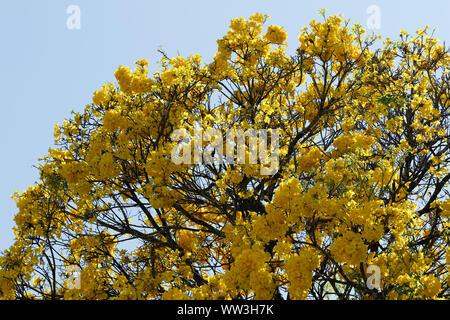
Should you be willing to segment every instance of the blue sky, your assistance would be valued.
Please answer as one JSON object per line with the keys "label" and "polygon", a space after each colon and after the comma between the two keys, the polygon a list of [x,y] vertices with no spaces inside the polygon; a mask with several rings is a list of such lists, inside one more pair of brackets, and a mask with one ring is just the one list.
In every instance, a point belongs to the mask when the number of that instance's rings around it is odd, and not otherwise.
{"label": "blue sky", "polygon": [[[371,5],[376,5],[380,10],[380,29],[374,31],[386,37],[396,38],[402,28],[411,33],[427,25],[436,30],[435,35],[443,41],[450,42],[450,1],[441,0],[413,1],[326,1],[240,0],[216,1],[212,0],[170,1],[116,0],[26,0],[1,0],[0,5],[0,87],[2,123],[0,127],[0,136],[2,148],[0,190],[0,250],[6,249],[13,241],[13,219],[16,212],[15,204],[10,197],[15,190],[23,191],[37,180],[37,171],[33,167],[53,143],[53,129],[55,124],[70,116],[71,110],[80,111],[91,101],[93,91],[97,90],[105,81],[114,81],[114,72],[119,65],[133,66],[134,62],[145,57],[154,71],[159,57],[157,49],[162,48],[171,56],[199,53],[206,61],[210,61],[217,48],[216,40],[226,34],[230,19],[237,17],[247,17],[256,12],[271,15],[268,24],[282,25],[288,32],[289,51],[293,52],[298,45],[297,38],[299,29],[309,24],[312,19],[319,19],[317,9],[328,8],[328,14],[340,14],[366,27],[369,16],[366,9]],[[66,11],[70,5],[76,5],[80,10],[80,29],[68,30],[66,22],[70,15]]]}

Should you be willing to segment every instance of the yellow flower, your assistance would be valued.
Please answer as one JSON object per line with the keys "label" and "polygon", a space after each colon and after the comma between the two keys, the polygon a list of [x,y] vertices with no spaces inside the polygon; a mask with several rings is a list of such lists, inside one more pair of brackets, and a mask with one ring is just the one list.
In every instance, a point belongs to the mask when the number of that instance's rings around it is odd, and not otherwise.
{"label": "yellow flower", "polygon": [[330,247],[330,251],[336,261],[342,263],[346,263],[353,266],[357,266],[364,261],[367,253],[367,247],[364,243],[360,236],[353,232],[349,231],[344,233],[341,237],[338,237]]}
{"label": "yellow flower", "polygon": [[275,25],[271,25],[270,27],[269,25],[267,32],[264,36],[265,39],[271,43],[276,44],[280,44],[278,45],[284,44],[287,38],[287,33],[282,27]]}
{"label": "yellow flower", "polygon": [[423,291],[425,296],[431,298],[435,297],[440,291],[441,289],[441,285],[439,279],[437,278],[433,275],[429,275],[422,278],[421,281],[422,282],[424,286]]}
{"label": "yellow flower", "polygon": [[94,105],[102,106],[104,104],[108,101],[109,97],[109,95],[107,91],[108,90],[108,86],[106,85],[104,85],[101,89],[94,92],[93,101]]}
{"label": "yellow flower", "polygon": [[289,292],[293,299],[301,300],[306,299],[310,288],[312,284],[312,274],[313,270],[319,266],[320,261],[318,256],[316,252],[312,248],[308,247],[303,247],[300,251],[299,255],[295,255],[290,257],[286,262],[285,268],[288,279],[290,283]]}

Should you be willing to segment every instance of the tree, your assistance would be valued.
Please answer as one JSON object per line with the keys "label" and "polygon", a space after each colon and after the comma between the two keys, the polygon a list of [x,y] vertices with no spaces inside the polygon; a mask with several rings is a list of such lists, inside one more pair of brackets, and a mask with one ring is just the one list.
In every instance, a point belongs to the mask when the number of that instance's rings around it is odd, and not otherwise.
{"label": "tree", "polygon": [[[411,36],[402,30],[399,41],[386,40],[378,46],[378,36],[366,35],[362,27],[336,16],[324,17],[300,31],[298,49],[290,58],[285,52],[287,33],[279,26],[264,27],[267,17],[257,13],[248,19],[232,19],[229,32],[218,41],[218,50],[211,63],[203,63],[199,55],[169,59],[163,51],[159,71],[149,76],[147,60],[137,61],[135,71],[121,65],[115,73],[118,84],[107,83],[95,93],[91,104],[55,129],[55,145],[39,164],[40,181],[24,192],[13,195],[18,207],[14,244],[0,256],[0,296],[6,299],[253,299],[432,299],[449,297],[449,157],[450,57],[445,47],[423,29]],[[244,132],[244,154],[219,158],[220,148],[211,149],[209,129],[216,133]],[[81,273],[79,286],[73,286],[66,271],[75,266]],[[271,149],[252,162],[256,141],[260,150],[270,142]],[[276,160],[276,170],[267,174],[268,159]],[[227,142],[233,147],[243,137],[238,134]],[[178,149],[190,162],[173,156]],[[266,136],[252,136],[251,132],[266,132]],[[193,138],[201,132],[202,140]]]}

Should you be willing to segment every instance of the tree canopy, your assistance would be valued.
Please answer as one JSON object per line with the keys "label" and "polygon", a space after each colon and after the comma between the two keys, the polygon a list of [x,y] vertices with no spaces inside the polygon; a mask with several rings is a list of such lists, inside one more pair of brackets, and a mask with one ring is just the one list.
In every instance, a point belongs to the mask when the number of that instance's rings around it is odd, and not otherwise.
{"label": "tree canopy", "polygon": [[[4,299],[410,299],[449,299],[450,233],[449,158],[450,57],[445,46],[425,28],[411,35],[402,30],[397,41],[367,34],[361,25],[351,24],[339,16],[325,16],[300,30],[295,54],[287,55],[287,33],[281,26],[267,25],[268,16],[256,13],[249,18],[232,19],[229,30],[218,42],[217,54],[206,64],[199,55],[169,58],[163,51],[157,72],[149,75],[149,63],[144,59],[137,62],[134,70],[121,65],[114,73],[118,83],[108,83],[94,93],[91,103],[55,128],[55,146],[38,162],[40,180],[25,191],[13,195],[17,208],[14,244],[0,256],[0,297]],[[192,138],[199,129],[225,133],[229,130],[266,130],[271,141],[278,135],[278,146],[269,150],[277,159],[275,172],[263,174],[268,161],[251,161],[251,139],[244,140],[245,161],[236,161],[238,154],[221,161],[204,161],[209,140],[187,141],[191,153],[200,152],[200,159],[183,164],[173,160],[173,151],[181,141],[173,133],[183,128]],[[81,272],[76,286],[68,273],[74,266]],[[371,286],[371,270],[378,270],[379,285]]]}

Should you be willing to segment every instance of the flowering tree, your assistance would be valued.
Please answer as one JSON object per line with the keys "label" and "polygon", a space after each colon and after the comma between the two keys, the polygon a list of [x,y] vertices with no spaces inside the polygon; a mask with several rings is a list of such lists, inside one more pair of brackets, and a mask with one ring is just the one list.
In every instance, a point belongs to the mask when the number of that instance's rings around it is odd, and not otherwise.
{"label": "flowering tree", "polygon": [[[94,94],[92,103],[55,129],[55,146],[39,163],[40,181],[24,192],[13,195],[18,207],[14,244],[0,256],[0,294],[1,298],[86,299],[377,299],[448,298],[450,293],[448,285],[450,253],[449,244],[450,200],[448,196],[449,158],[450,57],[444,46],[422,29],[412,36],[402,31],[398,42],[387,39],[380,45],[358,25],[351,26],[339,16],[323,17],[323,21],[314,21],[300,32],[297,53],[290,57],[285,52],[287,33],[279,26],[264,27],[267,17],[257,13],[248,19],[232,19],[229,32],[218,41],[218,50],[212,62],[205,65],[199,56],[169,58],[163,53],[158,72],[149,76],[147,60],[137,61],[135,71],[121,65],[115,73],[118,84],[106,84]],[[277,130],[280,144],[269,152],[277,157],[277,169],[271,174],[261,174],[268,161],[250,162],[250,139],[244,141],[246,161],[235,162],[235,155],[225,161],[197,161],[178,163],[172,157],[181,140],[172,134],[181,128],[193,137],[199,128],[217,130],[267,130],[269,141]],[[191,139],[187,144],[193,153],[209,148],[208,141]],[[68,276],[75,266],[80,273],[76,286]]]}

